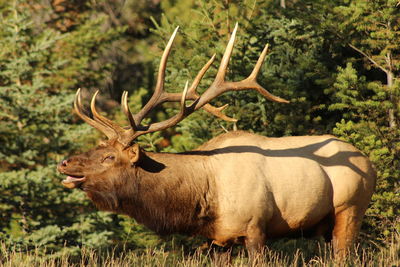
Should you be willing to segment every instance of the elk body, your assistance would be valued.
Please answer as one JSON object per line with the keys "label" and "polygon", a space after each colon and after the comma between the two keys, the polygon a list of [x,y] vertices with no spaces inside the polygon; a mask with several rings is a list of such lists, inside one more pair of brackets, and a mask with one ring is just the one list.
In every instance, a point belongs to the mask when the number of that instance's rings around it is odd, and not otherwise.
{"label": "elk body", "polygon": [[[166,63],[176,30],[167,45],[161,61],[155,93],[139,114],[131,114],[127,102],[127,92],[122,95],[122,107],[130,122],[130,127],[123,128],[99,114],[95,107],[96,92],[91,103],[93,119],[83,113],[78,90],[75,100],[75,110],[82,119],[105,134],[110,139],[90,151],[63,161],[58,167],[59,171],[69,176],[62,183],[69,188],[82,188],[99,209],[128,215],[160,234],[178,233],[204,236],[223,246],[242,242],[249,250],[258,250],[264,246],[266,239],[298,234],[315,236],[322,235],[329,241],[332,237],[335,252],[346,251],[355,240],[375,186],[375,173],[368,159],[353,146],[329,135],[269,138],[239,131],[223,134],[209,141],[194,151],[179,154],[165,153],[154,153],[143,151],[134,141],[139,135],[164,129],[174,125],[194,111],[202,108],[223,119],[232,120],[224,115],[220,109],[206,103],[226,91],[255,89],[273,102],[288,102],[271,94],[256,82],[256,77],[266,54],[267,47],[262,53],[252,73],[244,81],[230,82],[224,80],[236,33],[235,27],[213,84],[200,96],[195,91],[202,77],[214,60],[214,56],[201,70],[191,86],[186,85],[183,94],[168,93],[162,90]],[[143,126],[141,122],[151,109],[165,101],[181,101],[181,109],[178,114],[165,121]],[[191,105],[185,106],[186,99],[194,100]]]}

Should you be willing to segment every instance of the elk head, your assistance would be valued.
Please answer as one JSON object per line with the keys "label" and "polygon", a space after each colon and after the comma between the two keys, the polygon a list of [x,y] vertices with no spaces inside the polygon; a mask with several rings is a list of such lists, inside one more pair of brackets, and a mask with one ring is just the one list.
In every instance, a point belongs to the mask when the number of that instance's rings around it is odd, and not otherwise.
{"label": "elk head", "polygon": [[[58,168],[60,172],[69,176],[61,183],[68,188],[87,187],[98,184],[100,179],[104,190],[111,190],[117,181],[116,172],[120,175],[136,165],[144,154],[134,142],[137,137],[144,134],[159,131],[173,126],[193,112],[202,108],[216,116],[228,121],[236,121],[221,112],[228,106],[216,107],[208,104],[212,99],[228,91],[255,90],[271,101],[284,103],[288,103],[288,101],[273,95],[257,83],[256,78],[267,53],[268,45],[264,48],[251,74],[244,80],[235,82],[225,81],[225,77],[229,61],[233,48],[237,28],[236,24],[222,59],[214,81],[206,91],[200,96],[196,90],[203,76],[215,59],[214,54],[199,72],[189,87],[187,82],[183,93],[169,93],[164,90],[164,82],[167,59],[177,32],[178,28],[174,31],[163,53],[159,68],[156,86],[153,95],[146,105],[136,114],[131,113],[127,102],[128,92],[123,92],[121,104],[131,126],[124,128],[99,114],[96,109],[96,98],[98,91],[92,96],[91,104],[92,118],[84,114],[81,102],[80,88],[76,94],[74,105],[75,111],[84,121],[107,136],[108,140],[90,151],[70,158],[61,162]],[[144,118],[153,108],[165,102],[180,102],[180,110],[178,114],[164,121],[145,125],[140,124]],[[185,104],[186,100],[193,100],[189,106]],[[100,178],[107,177],[107,181]]]}

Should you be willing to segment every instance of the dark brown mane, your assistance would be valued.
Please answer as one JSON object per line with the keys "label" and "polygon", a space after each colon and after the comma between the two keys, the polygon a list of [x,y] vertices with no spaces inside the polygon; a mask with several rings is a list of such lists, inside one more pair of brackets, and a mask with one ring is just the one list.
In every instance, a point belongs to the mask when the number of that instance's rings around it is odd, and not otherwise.
{"label": "dark brown mane", "polygon": [[99,209],[127,214],[157,233],[162,235],[174,233],[189,234],[199,234],[208,235],[212,229],[212,225],[215,218],[213,203],[214,196],[205,177],[198,177],[198,173],[204,173],[197,168],[195,155],[189,163],[185,157],[185,164],[176,165],[169,162],[179,162],[182,155],[169,153],[169,157],[163,157],[164,163],[157,160],[156,154],[144,153],[139,163],[129,170],[118,171],[118,177],[107,177],[107,180],[112,180],[114,184],[100,191],[98,185],[95,189],[85,188],[88,195]]}

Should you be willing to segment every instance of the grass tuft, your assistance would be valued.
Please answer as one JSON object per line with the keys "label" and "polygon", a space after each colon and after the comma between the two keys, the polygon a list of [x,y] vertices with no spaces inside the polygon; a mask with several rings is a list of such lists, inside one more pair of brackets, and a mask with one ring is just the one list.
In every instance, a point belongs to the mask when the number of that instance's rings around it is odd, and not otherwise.
{"label": "grass tuft", "polygon": [[314,246],[303,247],[297,248],[294,246],[285,246],[273,245],[262,252],[257,254],[251,261],[244,249],[235,249],[229,258],[228,253],[218,253],[213,250],[204,251],[198,249],[190,253],[185,252],[183,249],[179,250],[169,251],[162,248],[148,248],[144,250],[128,250],[99,252],[89,248],[82,248],[79,257],[69,255],[68,253],[58,254],[43,254],[43,248],[37,248],[31,251],[25,252],[18,251],[14,248],[7,247],[4,243],[0,243],[0,266],[10,267],[23,266],[54,267],[87,266],[123,267],[134,266],[180,266],[184,267],[211,266],[231,266],[235,267],[254,266],[371,266],[400,266],[400,235],[398,234],[390,239],[385,247],[378,248],[372,247],[355,248],[352,254],[343,261],[339,261],[333,257],[332,249],[327,245],[318,243]]}

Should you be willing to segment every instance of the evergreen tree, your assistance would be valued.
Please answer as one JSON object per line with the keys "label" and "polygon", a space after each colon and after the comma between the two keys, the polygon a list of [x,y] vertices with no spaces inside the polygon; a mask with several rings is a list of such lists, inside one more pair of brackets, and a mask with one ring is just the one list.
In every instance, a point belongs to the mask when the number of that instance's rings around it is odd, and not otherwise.
{"label": "evergreen tree", "polygon": [[377,237],[388,237],[392,231],[399,227],[398,219],[400,214],[396,208],[400,202],[399,191],[399,183],[400,171],[398,167],[400,163],[400,153],[399,131],[392,129],[388,123],[388,117],[387,110],[392,107],[391,99],[387,91],[386,87],[377,81],[367,81],[364,76],[360,76],[350,63],[344,68],[339,68],[339,74],[334,85],[335,91],[335,103],[328,108],[331,110],[338,110],[342,112],[343,116],[342,120],[338,122],[333,130],[334,134],[353,144],[370,157],[376,168],[378,176],[376,191],[372,198],[372,204],[370,208],[367,212],[368,228],[368,233],[372,233]]}
{"label": "evergreen tree", "polygon": [[399,173],[398,169],[400,157],[399,137],[400,133],[398,129],[400,82],[399,84],[400,66],[400,16],[400,7],[397,1],[386,1],[374,0],[372,1],[337,1],[333,2],[317,1],[309,5],[305,10],[309,16],[304,16],[308,21],[312,20],[314,25],[324,31],[331,41],[331,47],[336,47],[342,58],[342,66],[338,68],[337,78],[332,89],[325,90],[332,96],[333,103],[329,105],[329,110],[335,112],[339,117],[338,122],[334,128],[333,133],[351,143],[367,154],[376,167],[378,174],[377,188],[370,208],[367,212],[368,216],[367,226],[369,233],[373,232],[375,237],[387,237],[399,227],[399,210],[395,208],[400,204],[399,191]]}
{"label": "evergreen tree", "polygon": [[349,41],[348,45],[359,53],[367,61],[367,69],[369,66],[376,68],[384,73],[386,77],[386,89],[392,104],[387,108],[388,116],[388,123],[390,128],[394,129],[398,123],[398,119],[399,115],[396,111],[394,106],[398,105],[399,96],[396,90],[398,86],[396,83],[400,74],[400,48],[398,44],[400,43],[400,7],[397,0],[375,0],[371,1],[353,1],[346,5],[342,5],[335,8],[334,12],[337,16],[340,33],[345,36],[345,41]]}
{"label": "evergreen tree", "polygon": [[91,133],[89,127],[78,124],[76,119],[72,114],[72,104],[74,92],[78,86],[85,87],[96,86],[111,66],[104,65],[94,69],[90,64],[97,59],[107,45],[120,35],[120,30],[102,31],[105,16],[92,19],[83,15],[72,31],[62,32],[34,19],[34,14],[30,8],[21,1],[2,1],[0,7],[0,49],[0,167],[0,210],[2,217],[0,224],[0,236],[2,241],[14,246],[25,248],[46,246],[47,252],[54,250],[68,249],[72,252],[79,252],[79,247],[85,245],[100,247],[110,242],[112,217],[103,213],[95,212],[81,192],[65,190],[60,184],[61,176],[57,174],[56,164],[68,154],[79,149],[82,144],[91,143]]}

